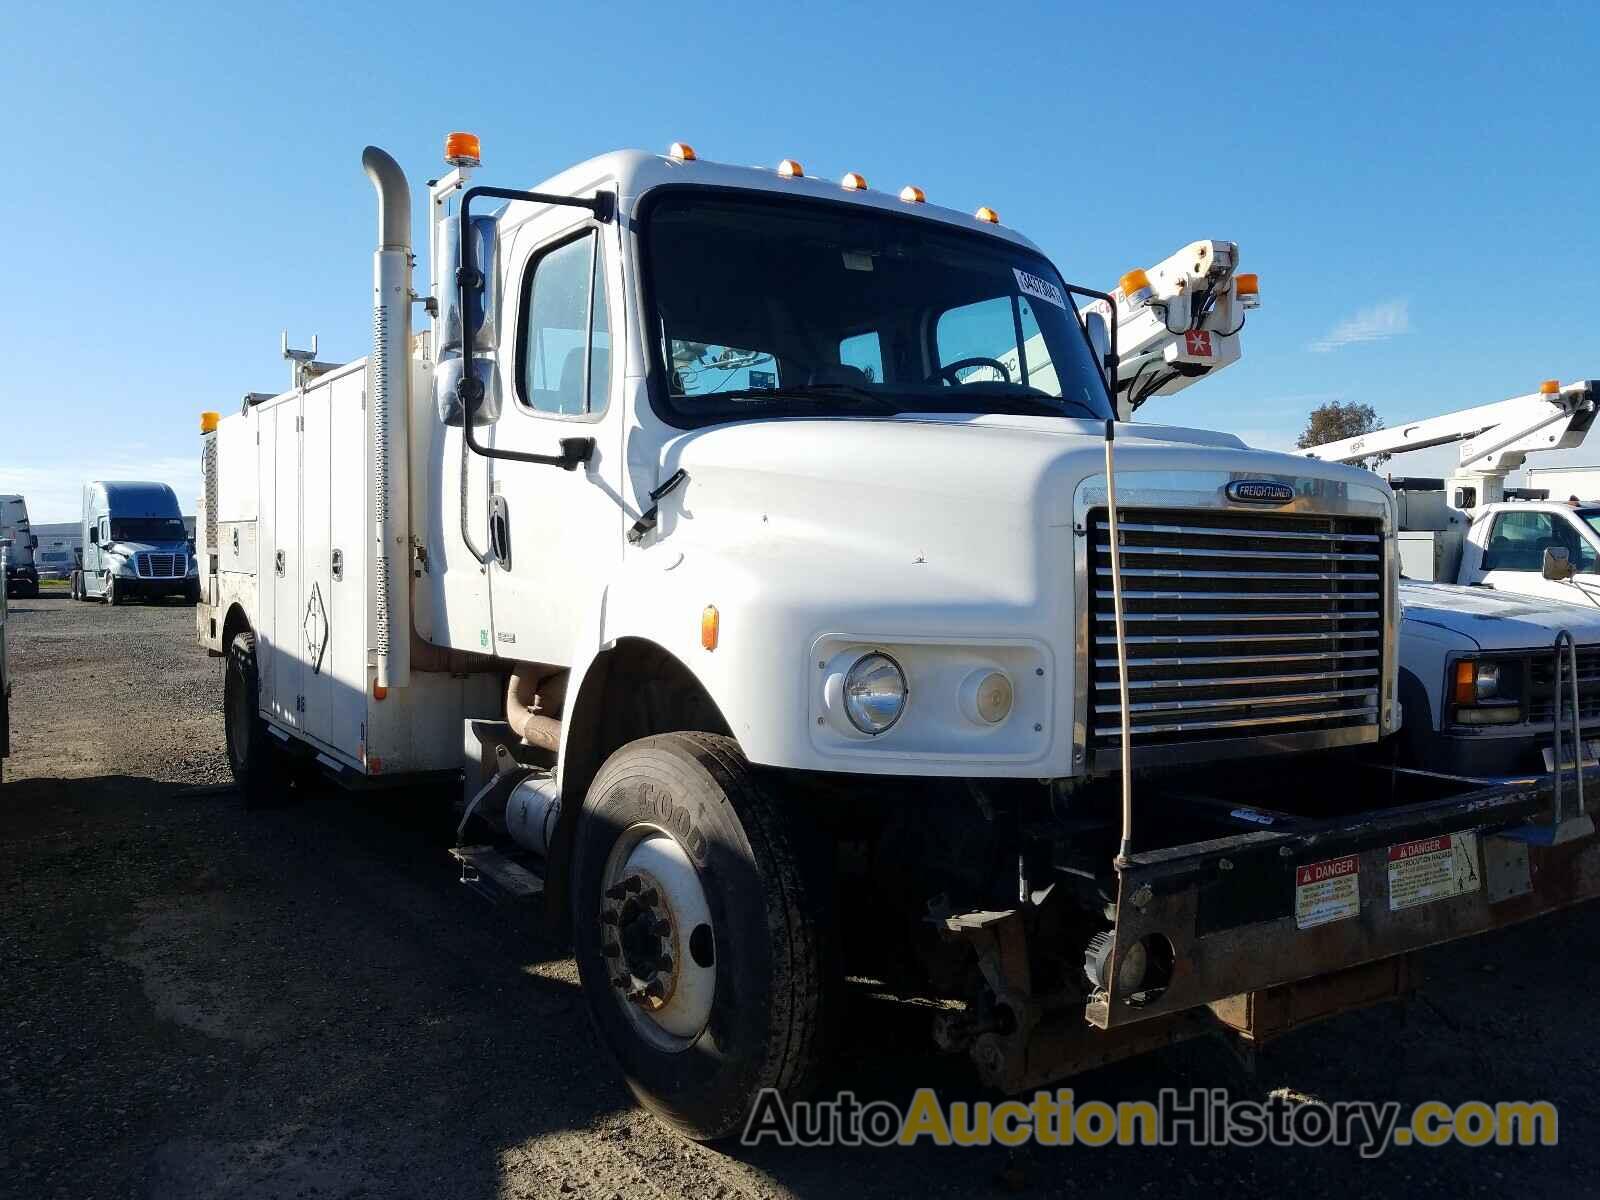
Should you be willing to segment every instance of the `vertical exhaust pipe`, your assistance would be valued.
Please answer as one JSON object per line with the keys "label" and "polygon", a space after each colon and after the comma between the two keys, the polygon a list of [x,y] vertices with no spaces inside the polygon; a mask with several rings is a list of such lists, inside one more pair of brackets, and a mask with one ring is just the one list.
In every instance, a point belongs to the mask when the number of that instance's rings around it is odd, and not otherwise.
{"label": "vertical exhaust pipe", "polygon": [[409,682],[410,615],[408,569],[408,490],[411,345],[411,207],[409,186],[399,164],[384,150],[368,145],[362,155],[363,167],[378,193],[379,242],[374,256],[373,342],[368,366],[370,425],[372,440],[372,508],[375,556],[377,686],[405,687]]}

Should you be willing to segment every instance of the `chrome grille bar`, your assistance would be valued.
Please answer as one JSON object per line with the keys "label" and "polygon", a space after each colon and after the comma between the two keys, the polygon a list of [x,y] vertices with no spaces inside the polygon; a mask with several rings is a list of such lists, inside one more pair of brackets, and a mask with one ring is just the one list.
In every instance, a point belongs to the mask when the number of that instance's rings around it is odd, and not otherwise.
{"label": "chrome grille bar", "polygon": [[[1233,511],[1180,512],[1122,507],[1118,512],[1126,610],[1130,731],[1136,747],[1238,736],[1254,726],[1275,734],[1297,725],[1319,729],[1373,725],[1380,708],[1384,631],[1382,531],[1376,518]],[[1120,746],[1109,565],[1111,548],[1104,509],[1088,514],[1091,586],[1089,695],[1103,698],[1086,715],[1090,746]]]}

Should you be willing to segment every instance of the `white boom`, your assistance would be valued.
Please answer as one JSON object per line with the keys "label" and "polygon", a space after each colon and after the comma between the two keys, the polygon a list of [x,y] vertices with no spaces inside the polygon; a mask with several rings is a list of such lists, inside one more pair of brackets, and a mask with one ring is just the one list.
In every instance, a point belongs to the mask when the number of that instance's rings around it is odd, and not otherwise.
{"label": "white boom", "polygon": [[[1126,272],[1114,293],[1118,323],[1117,406],[1119,419],[1129,420],[1141,405],[1155,396],[1173,394],[1240,358],[1239,334],[1245,324],[1245,311],[1259,305],[1258,279],[1254,274],[1237,274],[1238,246],[1229,241],[1204,240],[1193,242],[1150,268]],[[1097,300],[1083,309],[1086,327],[1103,354],[1109,351],[1109,306]]]}
{"label": "white boom", "polygon": [[1379,454],[1393,454],[1461,442],[1455,480],[1479,488],[1476,499],[1481,505],[1502,500],[1506,475],[1522,466],[1530,453],[1580,447],[1595,419],[1595,392],[1600,381],[1588,380],[1563,385],[1554,380],[1543,383],[1539,391],[1301,450],[1302,456],[1333,462],[1355,462]]}

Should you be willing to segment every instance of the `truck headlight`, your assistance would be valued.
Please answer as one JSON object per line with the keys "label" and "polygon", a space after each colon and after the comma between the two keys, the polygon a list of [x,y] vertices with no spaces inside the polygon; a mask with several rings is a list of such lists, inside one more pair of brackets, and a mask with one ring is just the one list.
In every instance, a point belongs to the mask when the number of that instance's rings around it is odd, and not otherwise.
{"label": "truck headlight", "polygon": [[843,685],[843,708],[852,725],[863,733],[875,736],[883,733],[893,726],[903,713],[908,695],[908,689],[904,673],[896,662],[886,654],[875,652],[859,658],[846,673]]}
{"label": "truck headlight", "polygon": [[1513,724],[1521,721],[1520,671],[1512,664],[1464,658],[1454,663],[1451,694],[1454,705],[1454,721],[1462,725],[1482,725]]}

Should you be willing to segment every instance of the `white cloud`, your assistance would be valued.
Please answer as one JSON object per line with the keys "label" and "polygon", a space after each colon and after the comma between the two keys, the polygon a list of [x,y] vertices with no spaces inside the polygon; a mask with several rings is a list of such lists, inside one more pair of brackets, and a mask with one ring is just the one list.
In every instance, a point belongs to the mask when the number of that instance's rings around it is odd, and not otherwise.
{"label": "white cloud", "polygon": [[36,524],[67,523],[80,518],[83,486],[89,481],[122,479],[166,482],[174,488],[184,514],[193,514],[200,484],[198,451],[192,456],[139,455],[135,446],[126,451],[96,459],[75,459],[22,465],[0,465],[0,493],[19,493],[26,499],[31,520]]}
{"label": "white cloud", "polygon": [[1310,343],[1308,350],[1319,353],[1325,353],[1352,344],[1385,340],[1409,332],[1408,300],[1393,299],[1366,308],[1338,324],[1322,338]]}

